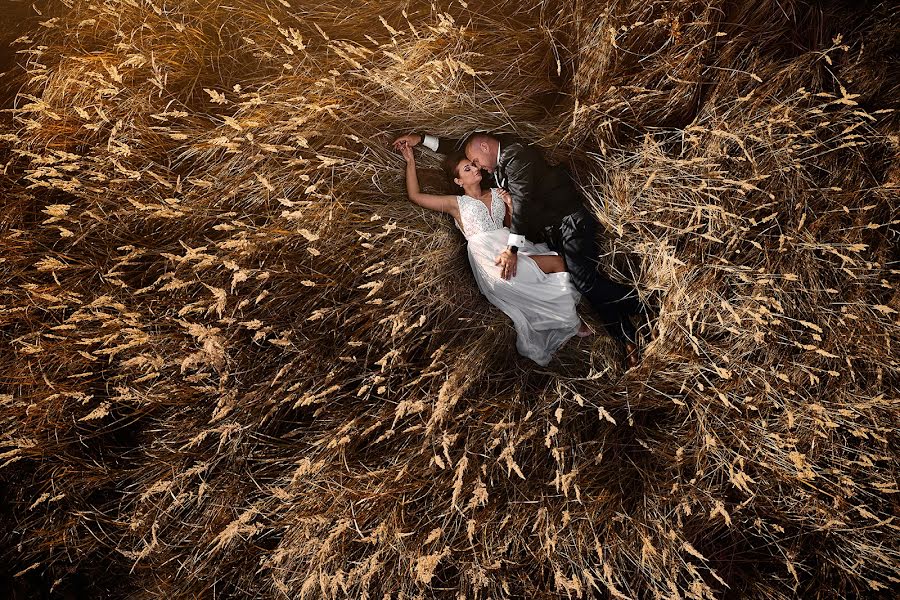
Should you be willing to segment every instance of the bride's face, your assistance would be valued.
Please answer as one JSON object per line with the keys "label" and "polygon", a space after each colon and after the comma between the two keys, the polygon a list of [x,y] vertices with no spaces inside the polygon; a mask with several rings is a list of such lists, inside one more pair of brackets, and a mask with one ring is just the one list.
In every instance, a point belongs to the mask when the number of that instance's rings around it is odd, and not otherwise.
{"label": "bride's face", "polygon": [[462,187],[466,187],[467,185],[476,184],[480,182],[482,178],[481,172],[472,162],[467,159],[463,159],[457,165],[457,178],[455,179],[456,183]]}

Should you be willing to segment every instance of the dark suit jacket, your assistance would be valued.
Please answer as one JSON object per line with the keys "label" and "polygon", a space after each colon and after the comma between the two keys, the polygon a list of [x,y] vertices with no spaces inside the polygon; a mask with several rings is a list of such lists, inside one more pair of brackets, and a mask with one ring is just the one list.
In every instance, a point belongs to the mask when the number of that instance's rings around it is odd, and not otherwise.
{"label": "dark suit jacket", "polygon": [[[551,166],[545,160],[539,150],[508,135],[499,135],[500,145],[500,155],[491,181],[490,177],[485,180],[488,184],[507,189],[512,199],[511,221],[510,232],[523,235],[531,241],[543,241],[545,236],[543,232],[546,227],[558,225],[565,216],[578,211],[583,204],[567,170],[561,166]],[[444,155],[462,149],[460,140],[439,138],[438,152]]]}

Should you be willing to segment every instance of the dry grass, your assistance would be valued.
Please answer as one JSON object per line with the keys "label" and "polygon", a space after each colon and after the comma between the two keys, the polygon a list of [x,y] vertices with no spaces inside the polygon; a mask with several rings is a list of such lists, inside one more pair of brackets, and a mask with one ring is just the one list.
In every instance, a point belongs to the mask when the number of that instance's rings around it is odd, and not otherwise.
{"label": "dry grass", "polygon": [[[900,579],[898,512],[898,188],[898,17],[883,3],[864,11],[840,3],[619,0],[602,10],[590,2],[397,3],[62,0],[45,5],[40,22],[17,39],[19,92],[5,126],[4,208],[0,220],[0,420],[4,584],[23,598],[46,590],[118,597],[439,598],[841,598],[886,594]],[[421,212],[405,199],[400,158],[387,147],[393,136],[414,127],[454,135],[477,125],[513,131],[540,142],[556,160],[566,160],[609,233],[605,266],[660,303],[659,331],[639,369],[623,375],[608,340],[572,343],[547,370],[514,356],[512,328],[478,295],[465,263],[463,241],[448,220]]]}

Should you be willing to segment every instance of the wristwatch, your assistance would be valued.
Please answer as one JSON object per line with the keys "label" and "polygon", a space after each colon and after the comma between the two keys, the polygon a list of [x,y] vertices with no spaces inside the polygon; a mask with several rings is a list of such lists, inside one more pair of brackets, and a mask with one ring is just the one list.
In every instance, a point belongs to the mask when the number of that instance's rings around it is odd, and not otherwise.
{"label": "wristwatch", "polygon": [[518,251],[518,247],[514,245],[510,246],[508,248],[513,254],[517,254]]}

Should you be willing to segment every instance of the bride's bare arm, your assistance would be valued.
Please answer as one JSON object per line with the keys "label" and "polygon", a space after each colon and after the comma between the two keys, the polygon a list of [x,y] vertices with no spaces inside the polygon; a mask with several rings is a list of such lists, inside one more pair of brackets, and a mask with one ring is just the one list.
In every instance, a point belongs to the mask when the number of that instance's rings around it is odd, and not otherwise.
{"label": "bride's bare arm", "polygon": [[419,186],[413,153],[412,149],[407,145],[402,145],[400,149],[407,162],[406,169],[406,180],[407,192],[410,199],[418,205],[428,209],[450,214],[457,218],[458,216],[458,204],[455,196],[449,195],[435,195],[422,193]]}

